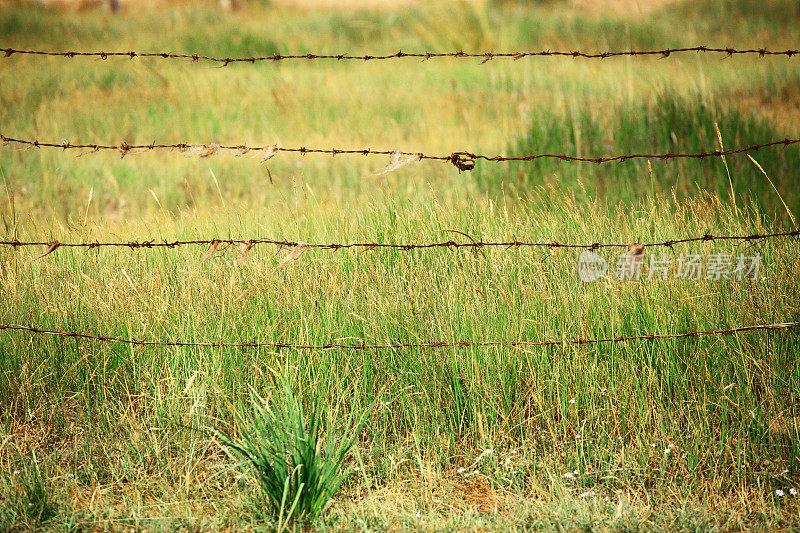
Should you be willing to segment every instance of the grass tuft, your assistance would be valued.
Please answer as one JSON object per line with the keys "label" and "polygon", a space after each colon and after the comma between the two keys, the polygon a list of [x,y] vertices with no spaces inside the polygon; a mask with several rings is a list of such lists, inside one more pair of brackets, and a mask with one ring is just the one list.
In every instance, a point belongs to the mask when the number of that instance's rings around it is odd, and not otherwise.
{"label": "grass tuft", "polygon": [[243,416],[244,425],[239,439],[222,436],[223,443],[233,454],[249,464],[262,490],[272,514],[282,523],[296,518],[312,520],[319,516],[348,475],[344,468],[344,462],[363,424],[364,419],[346,435],[325,435],[322,418],[325,410],[321,403],[315,402],[307,415],[288,383],[284,381],[281,393],[274,396],[269,402],[253,392],[251,398],[252,414]]}

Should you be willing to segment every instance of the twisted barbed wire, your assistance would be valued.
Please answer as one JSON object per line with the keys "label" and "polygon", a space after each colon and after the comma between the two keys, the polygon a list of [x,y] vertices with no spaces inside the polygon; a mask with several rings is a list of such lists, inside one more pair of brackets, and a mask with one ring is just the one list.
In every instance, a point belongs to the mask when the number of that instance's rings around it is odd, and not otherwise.
{"label": "twisted barbed wire", "polygon": [[557,241],[541,242],[532,242],[516,240],[487,242],[478,240],[467,234],[454,230],[442,230],[461,234],[469,238],[470,242],[458,242],[451,240],[426,243],[396,243],[374,242],[332,243],[309,243],[301,241],[279,240],[265,238],[243,239],[228,239],[222,238],[164,241],[158,242],[154,240],[144,241],[81,242],[0,240],[0,246],[22,247],[45,246],[51,251],[63,247],[94,249],[102,247],[111,247],[137,249],[174,248],[193,245],[211,247],[215,251],[221,246],[239,246],[241,251],[249,251],[252,247],[262,244],[288,248],[302,247],[335,251],[345,249],[363,249],[367,250],[384,249],[407,251],[419,249],[450,248],[474,249],[492,247],[512,248],[537,247],[552,249],[560,248],[596,250],[601,248],[654,247],[670,247],[686,243],[723,241],[748,242],[785,237],[800,237],[800,230],[770,233],[756,233],[748,235],[717,235],[707,232],[701,236],[688,237],[641,243],[637,242],[589,243],[562,243]]}
{"label": "twisted barbed wire", "polygon": [[472,341],[403,342],[376,344],[334,342],[319,344],[298,344],[282,342],[237,342],[233,343],[192,341],[154,341],[130,339],[70,331],[43,329],[33,326],[13,324],[0,324],[0,330],[9,330],[22,331],[36,334],[78,339],[84,339],[107,343],[117,343],[140,346],[230,348],[262,348],[316,350],[339,349],[366,350],[412,348],[485,347],[497,346],[516,347],[550,346],[555,345],[576,345],[623,342],[641,340],[678,339],[714,335],[729,335],[752,331],[781,330],[800,327],[800,322],[782,322],[778,323],[745,326],[726,329],[691,331],[680,333],[648,334],[605,338],[546,340],[530,341],[508,340]]}
{"label": "twisted barbed wire", "polygon": [[669,48],[654,50],[631,50],[597,52],[571,51],[553,51],[549,50],[514,52],[465,52],[461,50],[453,52],[405,52],[401,50],[388,54],[369,54],[351,55],[346,53],[330,54],[313,53],[297,54],[279,54],[243,57],[217,57],[193,53],[150,52],[122,51],[109,52],[101,51],[51,51],[19,49],[10,47],[0,49],[6,58],[14,54],[69,58],[82,57],[95,57],[105,60],[112,57],[143,58],[151,57],[155,58],[213,62],[225,66],[234,63],[252,63],[270,61],[275,62],[287,60],[345,60],[368,61],[413,58],[425,60],[437,58],[481,59],[481,64],[496,59],[510,59],[517,60],[529,57],[565,57],[591,59],[603,59],[624,56],[632,57],[641,56],[657,56],[665,58],[678,54],[690,52],[724,54],[726,58],[738,55],[757,55],[762,58],[769,56],[785,56],[790,58],[800,53],[799,49],[777,50],[762,48],[738,49],[731,47],[710,47],[701,45],[691,47]]}
{"label": "twisted barbed wire", "polygon": [[453,164],[459,171],[472,170],[477,160],[483,160],[490,162],[528,161],[545,158],[576,162],[601,163],[634,159],[647,159],[664,160],[684,158],[702,159],[709,157],[719,157],[758,150],[762,148],[778,146],[788,146],[800,143],[800,139],[783,139],[737,148],[694,153],[628,154],[603,157],[581,157],[564,154],[552,154],[546,153],[521,156],[489,156],[463,151],[443,156],[393,150],[351,149],[331,149],[298,147],[290,148],[273,145],[258,146],[178,143],[172,144],[129,144],[125,142],[118,144],[73,144],[66,140],[59,143],[13,138],[0,134],[0,145],[18,144],[36,148],[84,149],[88,151],[79,155],[106,150],[119,151],[123,159],[128,153],[162,149],[176,149],[182,152],[190,151],[201,157],[207,157],[221,150],[234,151],[238,156],[253,151],[265,152],[262,162],[272,157],[279,152],[299,153],[303,155],[313,153],[335,155],[388,155],[394,157],[406,156],[420,160],[435,160]]}

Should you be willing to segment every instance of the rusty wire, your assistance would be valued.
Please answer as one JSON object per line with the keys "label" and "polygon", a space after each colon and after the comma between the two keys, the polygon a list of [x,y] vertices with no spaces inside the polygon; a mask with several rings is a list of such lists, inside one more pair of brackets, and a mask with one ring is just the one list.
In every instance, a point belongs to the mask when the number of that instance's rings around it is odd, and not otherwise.
{"label": "rusty wire", "polygon": [[487,242],[476,240],[468,242],[456,242],[452,240],[427,243],[396,243],[374,242],[336,243],[309,243],[297,241],[268,239],[264,238],[246,239],[225,239],[221,238],[190,240],[181,240],[157,242],[153,240],[145,241],[79,242],[75,243],[55,241],[30,241],[10,240],[0,241],[0,246],[23,247],[44,246],[53,251],[62,247],[84,248],[91,249],[106,247],[128,248],[133,249],[173,248],[191,245],[208,246],[215,251],[221,246],[241,246],[240,251],[248,251],[255,245],[264,244],[290,248],[298,246],[336,251],[342,249],[389,249],[407,251],[418,249],[451,248],[459,248],[474,249],[490,247],[517,248],[527,247],[582,249],[595,250],[603,248],[625,248],[635,244],[645,247],[669,247],[685,243],[723,241],[748,242],[783,237],[800,237],[800,229],[795,231],[744,235],[714,235],[708,232],[701,236],[689,237],[642,243],[619,242],[609,243],[561,243],[557,241],[543,242],[531,242],[516,240]]}
{"label": "rusty wire", "polygon": [[425,60],[448,57],[461,59],[468,58],[481,59],[481,64],[496,59],[512,59],[517,60],[528,57],[564,57],[594,59],[603,59],[622,56],[658,56],[664,59],[676,54],[692,52],[724,54],[727,58],[736,55],[781,56],[792,57],[800,53],[798,49],[774,50],[763,48],[739,49],[728,47],[699,46],[653,50],[633,50],[594,52],[572,51],[553,51],[549,50],[518,52],[484,52],[468,53],[463,51],[449,52],[404,52],[400,50],[394,53],[382,55],[360,54],[362,55],[309,53],[303,54],[276,54],[264,56],[236,57],[216,57],[198,54],[179,54],[167,52],[158,52],[52,51],[30,50],[11,48],[0,48],[5,57],[18,54],[69,58],[80,57],[96,57],[105,60],[111,57],[126,57],[131,59],[143,57],[213,62],[225,66],[232,63],[252,63],[269,61],[276,62],[286,60],[351,60],[366,61],[414,58]]}
{"label": "rusty wire", "polygon": [[222,150],[235,151],[239,156],[252,151],[262,151],[266,154],[264,159],[268,159],[278,152],[299,153],[303,155],[311,153],[335,155],[375,155],[408,156],[423,160],[436,160],[452,164],[460,171],[473,170],[476,160],[484,160],[490,162],[529,161],[544,158],[558,159],[564,161],[600,163],[633,159],[648,159],[665,160],[681,158],[696,158],[719,157],[758,150],[765,147],[788,146],[800,143],[800,139],[784,139],[732,149],[695,153],[628,154],[604,157],[580,157],[563,154],[550,154],[546,153],[521,156],[488,156],[464,151],[442,156],[400,151],[363,149],[330,149],[299,147],[289,148],[272,145],[258,146],[178,143],[174,144],[129,144],[125,142],[118,144],[73,144],[66,140],[58,143],[13,138],[0,134],[0,144],[7,145],[12,143],[37,148],[86,149],[81,155],[106,150],[119,151],[122,158],[129,153],[160,149],[176,149],[183,152],[196,151],[202,158]]}
{"label": "rusty wire", "polygon": [[154,341],[129,339],[69,331],[43,329],[33,326],[10,324],[0,324],[0,330],[13,330],[45,335],[78,339],[85,339],[108,343],[118,343],[140,346],[185,347],[231,348],[261,348],[314,350],[343,349],[363,350],[413,348],[484,347],[500,346],[511,347],[522,347],[611,343],[640,340],[678,339],[714,335],[729,335],[743,332],[763,330],[780,330],[794,328],[800,326],[800,322],[785,322],[770,324],[745,326],[736,328],[675,333],[637,335],[606,338],[524,341],[504,340],[476,341],[398,342],[381,344],[347,343],[334,342],[319,344],[297,344],[282,342],[242,342],[234,343],[191,341]]}

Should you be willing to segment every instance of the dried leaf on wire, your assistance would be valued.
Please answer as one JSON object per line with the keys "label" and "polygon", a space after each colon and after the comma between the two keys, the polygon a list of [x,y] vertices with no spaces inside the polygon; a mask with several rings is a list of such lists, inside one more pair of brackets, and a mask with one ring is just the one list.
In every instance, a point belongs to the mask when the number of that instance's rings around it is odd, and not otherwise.
{"label": "dried leaf on wire", "polygon": [[288,264],[297,260],[302,256],[309,247],[309,244],[304,242],[300,241],[285,255],[278,266],[278,268],[281,268]]}
{"label": "dried leaf on wire", "polygon": [[250,241],[244,242],[239,245],[239,252],[241,256],[245,256],[255,244],[255,242],[251,240]]}
{"label": "dried leaf on wire", "polygon": [[34,261],[43,258],[48,255],[55,251],[60,245],[60,243],[58,242],[52,242],[47,245],[47,246],[44,252],[40,255],[36,257],[31,261]]}
{"label": "dried leaf on wire", "polygon": [[76,155],[75,158],[79,158],[89,154],[95,153],[99,151],[99,150],[98,146],[89,150],[83,151]]}
{"label": "dried leaf on wire", "polygon": [[644,254],[645,248],[644,244],[638,243],[631,243],[627,248],[627,254],[636,257],[640,257]]}
{"label": "dried leaf on wire", "polygon": [[220,240],[215,239],[210,242],[208,250],[205,253],[202,258],[203,261],[208,261],[216,253],[217,249],[220,244]]}
{"label": "dried leaf on wire", "polygon": [[221,148],[219,144],[211,143],[213,144],[192,145],[181,151],[185,157],[199,157],[203,158],[212,156]]}
{"label": "dried leaf on wire", "polygon": [[264,154],[261,159],[259,163],[263,163],[275,156],[278,152],[278,149],[276,145],[269,145],[264,148]]}
{"label": "dried leaf on wire", "polygon": [[418,156],[414,155],[409,156],[405,159],[401,159],[402,157],[402,152],[396,151],[391,153],[389,164],[385,167],[374,173],[374,175],[381,175],[398,169],[408,165],[418,159]]}

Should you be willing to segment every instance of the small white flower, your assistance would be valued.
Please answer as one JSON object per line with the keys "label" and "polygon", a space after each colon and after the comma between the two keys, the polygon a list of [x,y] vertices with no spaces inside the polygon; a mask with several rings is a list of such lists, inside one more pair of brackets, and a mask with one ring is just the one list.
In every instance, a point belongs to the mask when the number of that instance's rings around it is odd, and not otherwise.
{"label": "small white flower", "polygon": [[775,492],[775,494],[779,497],[783,497],[785,494],[783,490],[779,489],[778,488]]}
{"label": "small white flower", "polygon": [[14,475],[19,475],[20,473],[20,471],[18,470],[14,470]]}
{"label": "small white flower", "polygon": [[571,398],[569,401],[570,404],[575,404],[576,402],[574,398]]}
{"label": "small white flower", "polygon": [[588,492],[581,493],[580,496],[581,498],[585,498],[589,496],[592,496],[596,493],[593,491],[586,491]]}
{"label": "small white flower", "polygon": [[457,473],[459,473],[460,474],[465,472],[465,468],[463,467],[461,467],[457,469]]}
{"label": "small white flower", "polygon": [[353,469],[353,471],[360,471],[360,467],[356,466],[354,466]]}
{"label": "small white flower", "polygon": [[577,469],[572,472],[575,476],[579,475],[579,471]]}
{"label": "small white flower", "polygon": [[797,496],[798,492],[796,488],[793,487],[789,489],[789,493],[793,496]]}
{"label": "small white flower", "polygon": [[617,494],[622,494],[623,492],[623,490],[622,489],[618,489],[614,492]]}
{"label": "small white flower", "polygon": [[416,518],[421,518],[421,513],[417,512],[416,514]]}
{"label": "small white flower", "polygon": [[670,447],[668,447],[664,449],[664,454],[668,454],[670,453],[672,448]]}
{"label": "small white flower", "polygon": [[572,472],[567,472],[563,474],[562,473],[562,477],[569,479],[572,479],[574,476]]}

